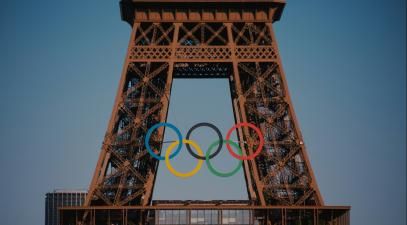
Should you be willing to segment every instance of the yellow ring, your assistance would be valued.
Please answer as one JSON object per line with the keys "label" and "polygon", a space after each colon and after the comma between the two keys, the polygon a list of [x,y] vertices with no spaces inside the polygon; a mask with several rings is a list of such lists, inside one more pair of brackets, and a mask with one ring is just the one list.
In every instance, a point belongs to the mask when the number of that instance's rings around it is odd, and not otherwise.
{"label": "yellow ring", "polygon": [[[178,171],[174,169],[170,163],[170,162],[169,158],[171,153],[175,146],[179,145],[179,141],[175,141],[177,142],[174,142],[167,148],[165,156],[165,162],[168,169],[172,174],[178,177],[185,178],[191,177],[192,176],[196,174],[201,168],[204,160],[199,159],[198,162],[198,163],[194,169],[192,171],[185,173],[178,172]],[[199,146],[198,147],[197,143],[191,140],[187,140],[185,139],[181,141],[185,144],[188,144],[192,146],[198,153],[198,155],[203,156],[203,153]]]}

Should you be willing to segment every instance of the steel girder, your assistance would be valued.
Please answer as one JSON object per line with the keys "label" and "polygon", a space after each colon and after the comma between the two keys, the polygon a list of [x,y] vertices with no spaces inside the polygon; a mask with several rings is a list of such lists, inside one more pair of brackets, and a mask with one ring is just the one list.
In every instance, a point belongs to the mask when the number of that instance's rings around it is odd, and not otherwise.
{"label": "steel girder", "polygon": [[[144,138],[148,129],[155,124],[166,121],[173,77],[229,78],[234,114],[236,122],[249,122],[259,126],[266,140],[261,155],[255,159],[243,162],[249,198],[258,205],[324,205],[315,180],[289,96],[287,85],[272,28],[272,22],[232,22],[227,20],[214,22],[192,22],[184,21],[162,22],[137,21],[134,23],[124,67],[110,121],[85,205],[90,206],[110,205],[114,206],[137,205],[146,206],[150,204],[159,162],[149,155],[144,146]],[[244,154],[251,154],[258,144],[256,133],[248,128],[238,128],[238,139]],[[160,154],[162,145],[164,130],[160,128],[153,136],[149,144]]]}

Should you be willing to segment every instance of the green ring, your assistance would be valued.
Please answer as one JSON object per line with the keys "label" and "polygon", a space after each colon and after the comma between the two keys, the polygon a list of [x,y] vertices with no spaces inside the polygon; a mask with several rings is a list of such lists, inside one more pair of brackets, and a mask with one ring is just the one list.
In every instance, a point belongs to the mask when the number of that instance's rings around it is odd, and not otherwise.
{"label": "green ring", "polygon": [[[209,157],[213,148],[218,145],[221,140],[218,140],[212,143],[207,151],[205,156],[206,160],[205,159],[208,168],[211,173],[217,176],[222,177],[228,177],[232,176],[239,171],[239,170],[242,166],[242,162],[241,159],[237,167],[232,171],[227,173],[223,173],[218,171],[211,165]],[[238,149],[238,153],[242,156],[242,152],[238,144],[235,143],[229,140],[228,141],[224,140],[222,140],[223,143],[227,143],[231,144],[234,148]]]}

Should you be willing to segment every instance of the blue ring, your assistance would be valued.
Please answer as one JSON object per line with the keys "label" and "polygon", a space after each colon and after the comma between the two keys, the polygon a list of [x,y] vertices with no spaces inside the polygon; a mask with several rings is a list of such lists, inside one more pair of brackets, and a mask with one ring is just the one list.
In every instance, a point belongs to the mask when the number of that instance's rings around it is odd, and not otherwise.
{"label": "blue ring", "polygon": [[177,155],[180,151],[182,147],[182,137],[181,133],[178,128],[173,125],[174,124],[166,123],[160,123],[156,124],[149,129],[145,137],[145,146],[147,149],[147,150],[151,156],[158,160],[165,160],[165,158],[161,156],[156,155],[151,148],[149,144],[149,141],[152,134],[154,130],[160,127],[165,126],[166,126],[174,130],[176,133],[178,137],[179,144],[175,152],[172,153],[169,158],[171,159]]}

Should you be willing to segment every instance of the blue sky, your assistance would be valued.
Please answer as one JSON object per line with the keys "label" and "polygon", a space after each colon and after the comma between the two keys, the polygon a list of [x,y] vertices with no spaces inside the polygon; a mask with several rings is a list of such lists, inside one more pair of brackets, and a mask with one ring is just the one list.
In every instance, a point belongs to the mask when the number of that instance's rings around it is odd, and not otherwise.
{"label": "blue sky", "polygon": [[[281,21],[275,24],[275,30],[294,106],[318,183],[326,205],[352,205],[351,224],[370,225],[404,225],[406,221],[406,25],[405,1],[400,0],[381,1],[377,0],[331,1],[323,0],[296,1],[290,0],[287,5]],[[0,95],[2,99],[0,114],[0,164],[2,209],[0,213],[3,225],[44,224],[44,194],[56,188],[87,188],[92,175],[110,114],[124,59],[131,27],[120,21],[118,1],[55,1],[47,0],[29,1],[4,1],[0,10]],[[227,80],[175,80],[168,121],[178,125],[184,133],[196,122],[211,121],[225,133],[233,123]],[[192,198],[209,199],[247,199],[242,172],[227,180],[211,176],[204,167],[198,175],[190,180],[181,181],[168,173],[162,163],[159,170],[154,199]],[[204,129],[195,133],[197,141],[203,145],[215,137],[209,130]],[[176,165],[180,170],[190,168],[190,162],[182,155]],[[219,168],[231,168],[235,162],[222,155],[225,163]],[[187,104],[192,98],[212,104]],[[166,134],[166,138],[171,139],[171,134]]]}

